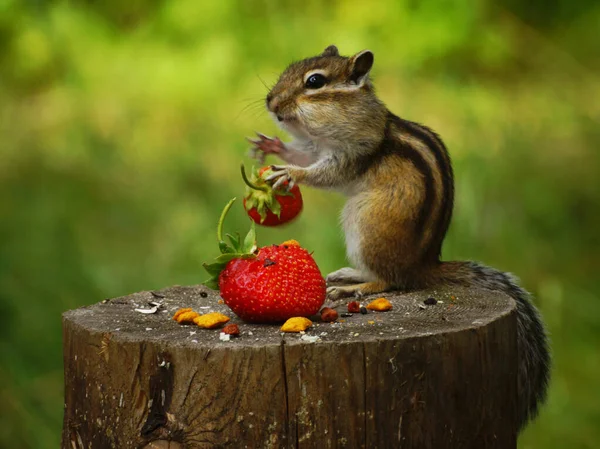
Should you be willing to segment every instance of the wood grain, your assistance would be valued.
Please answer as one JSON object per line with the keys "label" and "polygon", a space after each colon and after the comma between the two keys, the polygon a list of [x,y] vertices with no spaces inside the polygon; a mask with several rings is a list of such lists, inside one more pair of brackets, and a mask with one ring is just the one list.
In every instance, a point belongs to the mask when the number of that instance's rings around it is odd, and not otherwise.
{"label": "wood grain", "polygon": [[[305,335],[320,337],[317,342],[302,341],[300,334],[281,334],[278,325],[249,325],[234,316],[214,292],[201,286],[173,287],[156,292],[141,292],[64,313],[63,320],[65,378],[65,408],[62,448],[408,448],[516,448],[516,328],[515,303],[502,294],[456,288],[386,295],[395,308],[389,312],[352,315],[335,324],[318,322]],[[241,337],[226,342],[219,340],[219,331],[179,325],[170,319],[175,310],[189,306],[201,313],[216,311],[227,314],[240,327]],[[135,308],[146,308],[151,300],[163,304],[156,314],[141,314]],[[422,303],[429,295],[443,301],[427,307]]]}

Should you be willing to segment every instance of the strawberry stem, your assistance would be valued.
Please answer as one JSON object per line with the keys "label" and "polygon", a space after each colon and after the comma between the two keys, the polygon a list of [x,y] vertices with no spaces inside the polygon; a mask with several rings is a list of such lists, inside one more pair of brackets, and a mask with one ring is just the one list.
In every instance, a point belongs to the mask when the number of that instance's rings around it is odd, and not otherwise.
{"label": "strawberry stem", "polygon": [[241,167],[241,171],[242,177],[246,185],[251,188],[255,190],[259,190],[264,192],[268,192],[268,187],[264,186],[259,186],[251,182],[248,178],[246,174],[244,166],[242,162]]}
{"label": "strawberry stem", "polygon": [[223,226],[225,217],[230,209],[237,198],[232,198],[227,204],[223,210],[219,219],[217,231],[217,237],[219,242],[223,241]]}

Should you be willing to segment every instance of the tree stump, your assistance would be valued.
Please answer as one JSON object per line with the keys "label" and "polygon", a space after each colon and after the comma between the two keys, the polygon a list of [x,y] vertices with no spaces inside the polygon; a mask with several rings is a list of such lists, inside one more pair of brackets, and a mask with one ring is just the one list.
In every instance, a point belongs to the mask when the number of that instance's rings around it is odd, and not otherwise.
{"label": "tree stump", "polygon": [[[516,448],[517,355],[515,302],[501,293],[452,287],[406,294],[386,294],[394,310],[341,317],[337,323],[322,323],[315,317],[315,325],[304,334],[281,334],[278,325],[252,325],[243,323],[223,304],[218,304],[219,294],[202,286],[174,287],[155,292],[137,293],[64,313],[65,408],[62,449],[133,448],[399,448],[411,449]],[[171,318],[176,310],[188,306],[201,313],[218,311],[231,317],[241,330],[240,337],[223,342],[218,331],[176,324]],[[147,308],[150,301],[163,304],[155,314],[143,314],[134,309]],[[440,301],[434,305],[423,304],[430,295]],[[345,312],[346,302],[342,302],[337,311]]]}

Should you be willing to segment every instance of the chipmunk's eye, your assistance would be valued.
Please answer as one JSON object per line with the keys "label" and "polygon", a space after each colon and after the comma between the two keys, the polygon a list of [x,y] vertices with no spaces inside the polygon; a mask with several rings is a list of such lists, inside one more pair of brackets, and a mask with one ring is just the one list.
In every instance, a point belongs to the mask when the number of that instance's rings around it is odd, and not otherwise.
{"label": "chipmunk's eye", "polygon": [[316,73],[311,75],[310,75],[307,79],[305,83],[305,87],[309,89],[318,89],[324,86],[327,82],[327,78],[321,74]]}

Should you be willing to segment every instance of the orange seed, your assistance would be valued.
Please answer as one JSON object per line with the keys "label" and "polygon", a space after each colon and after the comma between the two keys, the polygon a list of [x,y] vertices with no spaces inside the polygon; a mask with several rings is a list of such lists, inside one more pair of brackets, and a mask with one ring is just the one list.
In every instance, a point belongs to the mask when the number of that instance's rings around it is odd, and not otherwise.
{"label": "orange seed", "polygon": [[366,308],[370,310],[379,311],[387,311],[391,310],[393,306],[392,305],[386,298],[381,297],[374,300],[367,305]]}
{"label": "orange seed", "polygon": [[283,332],[299,332],[303,331],[312,326],[312,322],[308,318],[302,317],[294,317],[289,319],[282,325],[281,330]]}
{"label": "orange seed", "polygon": [[173,320],[177,320],[178,316],[183,313],[192,311],[192,309],[190,308],[179,308],[175,313],[173,317]]}
{"label": "orange seed", "polygon": [[224,324],[228,322],[230,318],[220,313],[216,312],[212,312],[204,315],[200,315],[194,318],[193,322],[198,326],[202,328],[212,329],[219,327]]}
{"label": "orange seed", "polygon": [[172,318],[180,324],[192,324],[195,318],[199,316],[199,314],[190,308],[184,308],[186,309],[179,309]]}

